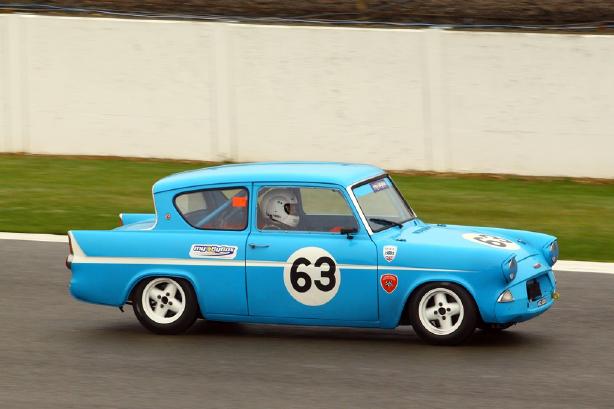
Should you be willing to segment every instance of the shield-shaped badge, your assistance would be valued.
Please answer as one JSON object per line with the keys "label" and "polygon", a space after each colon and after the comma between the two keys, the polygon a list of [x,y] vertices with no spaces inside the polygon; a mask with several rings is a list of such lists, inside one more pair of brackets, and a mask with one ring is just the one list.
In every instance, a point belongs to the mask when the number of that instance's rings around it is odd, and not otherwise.
{"label": "shield-shaped badge", "polygon": [[392,245],[388,245],[383,247],[383,253],[384,259],[388,262],[389,262],[393,261],[396,256],[397,252],[397,246]]}
{"label": "shield-shaped badge", "polygon": [[397,287],[398,283],[398,279],[396,275],[392,274],[383,274],[381,277],[381,285],[384,290],[385,291],[389,294],[393,292]]}

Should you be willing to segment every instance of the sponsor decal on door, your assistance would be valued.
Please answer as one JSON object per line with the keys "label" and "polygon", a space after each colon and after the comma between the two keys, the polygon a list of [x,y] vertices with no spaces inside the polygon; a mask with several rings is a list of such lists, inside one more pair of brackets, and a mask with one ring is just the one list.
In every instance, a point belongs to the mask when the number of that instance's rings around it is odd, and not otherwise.
{"label": "sponsor decal on door", "polygon": [[192,244],[189,254],[191,258],[203,258],[226,259],[233,259],[236,257],[238,248],[237,246],[226,245],[210,244]]}

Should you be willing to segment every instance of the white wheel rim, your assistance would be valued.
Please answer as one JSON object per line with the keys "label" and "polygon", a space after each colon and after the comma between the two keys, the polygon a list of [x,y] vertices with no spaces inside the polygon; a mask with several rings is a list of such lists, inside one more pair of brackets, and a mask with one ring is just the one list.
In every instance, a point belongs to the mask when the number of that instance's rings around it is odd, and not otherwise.
{"label": "white wheel rim", "polygon": [[464,308],[462,302],[456,293],[445,288],[436,288],[426,293],[419,302],[419,318],[424,328],[433,334],[438,335],[449,335],[458,329],[462,323],[464,315]]}
{"label": "white wheel rim", "polygon": [[179,319],[185,310],[186,300],[185,294],[181,286],[174,280],[170,278],[156,278],[148,283],[143,292],[141,302],[144,312],[148,318],[157,323],[162,324],[169,324]]}

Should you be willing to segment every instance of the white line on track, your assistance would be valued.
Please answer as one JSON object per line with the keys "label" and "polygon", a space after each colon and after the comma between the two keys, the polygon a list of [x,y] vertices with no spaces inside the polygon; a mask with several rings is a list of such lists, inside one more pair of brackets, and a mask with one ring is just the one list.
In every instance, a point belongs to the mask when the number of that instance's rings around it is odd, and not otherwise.
{"label": "white line on track", "polygon": [[52,242],[60,242],[67,243],[69,238],[65,235],[41,234],[19,233],[12,233],[0,232],[0,240],[22,240],[29,241]]}
{"label": "white line on track", "polygon": [[598,262],[579,261],[559,260],[554,267],[555,272],[585,272],[605,274],[614,274],[614,263]]}
{"label": "white line on track", "polygon": [[[596,262],[581,261],[559,260],[553,269],[557,272],[581,272],[607,274],[614,274],[614,263]],[[14,233],[0,232],[0,240],[21,240],[30,241],[67,243],[68,239],[66,235],[41,234],[19,233]]]}

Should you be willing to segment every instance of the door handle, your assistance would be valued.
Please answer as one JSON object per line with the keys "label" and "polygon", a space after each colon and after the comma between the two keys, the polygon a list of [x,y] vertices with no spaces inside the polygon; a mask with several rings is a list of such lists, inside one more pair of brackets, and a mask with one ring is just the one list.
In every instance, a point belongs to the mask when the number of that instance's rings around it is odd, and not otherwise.
{"label": "door handle", "polygon": [[271,245],[267,244],[264,244],[250,243],[248,244],[252,249],[257,248],[267,248]]}

